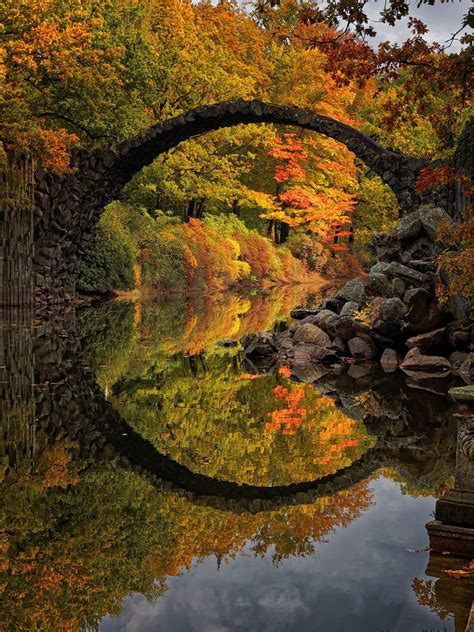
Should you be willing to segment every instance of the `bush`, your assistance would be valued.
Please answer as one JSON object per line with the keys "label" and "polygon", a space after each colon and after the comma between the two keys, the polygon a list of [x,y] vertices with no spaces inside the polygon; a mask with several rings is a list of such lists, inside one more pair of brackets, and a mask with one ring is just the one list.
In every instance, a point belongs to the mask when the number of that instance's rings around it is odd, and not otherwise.
{"label": "bush", "polygon": [[81,261],[81,268],[78,286],[79,291],[85,293],[107,293],[114,289],[127,290],[134,288],[134,277],[133,264],[135,259],[133,250],[127,242],[126,234],[116,226],[108,225],[104,222],[100,222],[88,249]]}

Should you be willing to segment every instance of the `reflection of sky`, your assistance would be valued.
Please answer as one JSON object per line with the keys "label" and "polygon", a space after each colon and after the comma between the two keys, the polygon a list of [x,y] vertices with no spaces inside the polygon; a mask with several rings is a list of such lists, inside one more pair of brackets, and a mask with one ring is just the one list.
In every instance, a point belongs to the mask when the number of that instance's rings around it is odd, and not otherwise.
{"label": "reflection of sky", "polygon": [[141,595],[133,595],[126,599],[122,615],[116,619],[104,619],[100,628],[101,632],[148,632],[160,630],[172,632],[293,632],[419,632],[424,629],[453,631],[455,627],[452,620],[442,622],[426,608],[419,606],[411,589],[413,577],[423,578],[429,554],[410,552],[428,545],[425,524],[434,508],[434,499],[402,496],[397,485],[380,477],[373,485],[376,503],[346,529],[340,528],[323,543],[316,545],[316,556],[307,558],[292,558],[276,568],[271,564],[271,551],[262,559],[247,555],[223,565],[217,573],[215,558],[208,558],[182,577],[168,579],[168,590],[164,597],[151,604]]}

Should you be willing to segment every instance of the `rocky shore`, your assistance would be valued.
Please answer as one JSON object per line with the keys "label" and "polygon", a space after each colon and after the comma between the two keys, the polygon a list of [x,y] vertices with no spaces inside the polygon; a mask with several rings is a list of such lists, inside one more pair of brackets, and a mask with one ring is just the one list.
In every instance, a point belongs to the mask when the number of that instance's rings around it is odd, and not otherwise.
{"label": "rocky shore", "polygon": [[266,360],[278,365],[287,364],[300,380],[314,382],[329,371],[361,373],[361,364],[372,366],[378,363],[387,374],[400,369],[415,381],[457,375],[468,385],[474,379],[474,329],[473,325],[474,307],[462,297],[455,296],[445,303],[439,303],[435,288],[448,281],[437,267],[436,259],[444,247],[436,238],[440,224],[453,221],[443,209],[432,206],[422,206],[402,219],[397,227],[385,233],[376,233],[373,239],[378,259],[365,279],[357,278],[350,281],[331,298],[324,300],[318,308],[293,310],[292,317],[298,321],[283,332],[250,334],[241,339],[247,359],[256,363]]}

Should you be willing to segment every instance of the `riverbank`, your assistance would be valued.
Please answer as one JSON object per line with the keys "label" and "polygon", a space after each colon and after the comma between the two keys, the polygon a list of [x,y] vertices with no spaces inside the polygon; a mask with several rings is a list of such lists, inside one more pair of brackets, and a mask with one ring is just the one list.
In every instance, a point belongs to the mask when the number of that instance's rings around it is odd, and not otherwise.
{"label": "riverbank", "polygon": [[173,217],[163,216],[152,218],[146,210],[116,202],[109,206],[99,224],[97,232],[82,262],[78,289],[81,296],[122,296],[131,292],[150,297],[231,290],[248,292],[290,285],[307,284],[318,287],[334,277],[350,278],[360,272],[360,265],[350,253],[334,253],[314,237],[295,233],[285,245],[277,245],[254,229],[250,229],[234,215],[209,216],[202,220],[194,220],[184,223]]}

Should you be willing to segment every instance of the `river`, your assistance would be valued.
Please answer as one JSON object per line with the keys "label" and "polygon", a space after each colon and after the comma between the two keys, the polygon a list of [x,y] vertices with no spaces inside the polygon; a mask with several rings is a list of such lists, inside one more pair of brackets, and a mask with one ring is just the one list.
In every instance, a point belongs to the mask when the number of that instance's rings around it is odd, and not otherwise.
{"label": "river", "polygon": [[253,631],[384,632],[463,631],[467,621],[474,583],[445,573],[466,565],[462,560],[430,553],[425,525],[432,517],[436,499],[453,483],[456,449],[456,424],[453,404],[442,394],[416,388],[398,375],[369,374],[325,376],[316,385],[297,380],[286,366],[257,368],[246,362],[236,341],[246,333],[289,326],[291,307],[318,302],[307,286],[245,296],[231,293],[210,297],[168,298],[156,303],[120,302],[80,309],[66,326],[3,327],[2,381],[4,388],[1,502],[4,508],[1,630],[99,630],[103,632],[194,631],[198,632]]}

